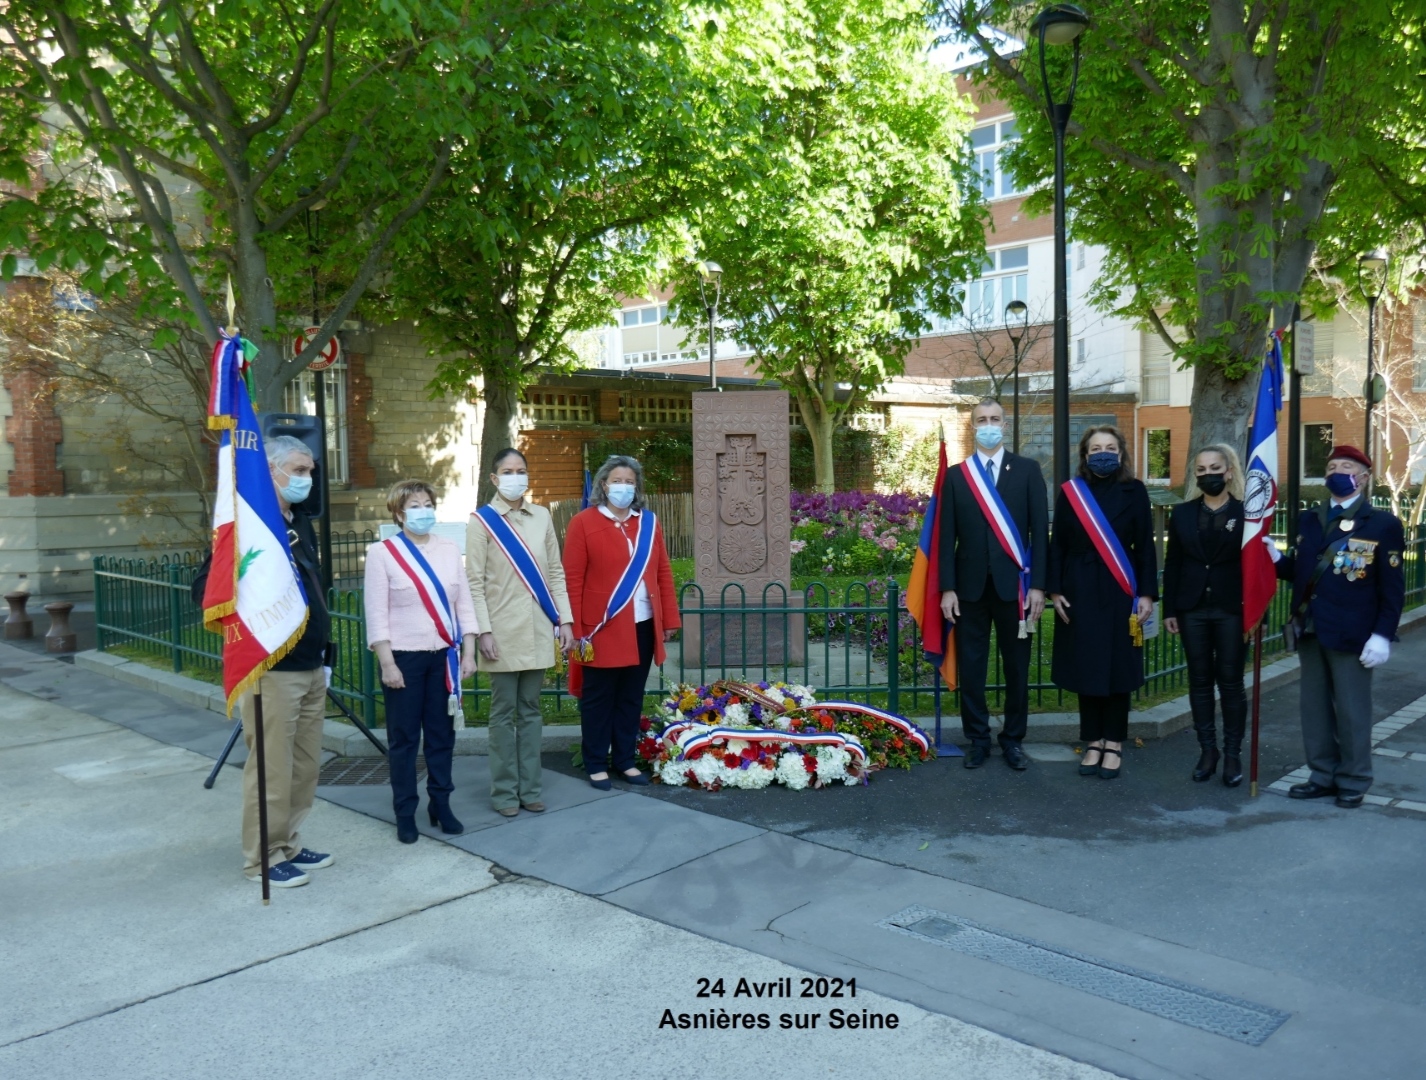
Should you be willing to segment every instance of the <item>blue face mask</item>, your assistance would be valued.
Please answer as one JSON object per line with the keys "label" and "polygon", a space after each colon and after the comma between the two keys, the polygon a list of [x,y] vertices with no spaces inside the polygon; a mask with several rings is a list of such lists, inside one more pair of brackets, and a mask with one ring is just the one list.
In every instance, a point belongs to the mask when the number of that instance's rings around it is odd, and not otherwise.
{"label": "blue face mask", "polygon": [[629,507],[633,502],[635,494],[635,485],[624,483],[610,483],[607,488],[607,495],[609,503],[615,507],[621,509]]}
{"label": "blue face mask", "polygon": [[1001,426],[986,423],[975,428],[975,440],[982,449],[992,451],[999,447],[1003,440],[1004,432]]}
{"label": "blue face mask", "polygon": [[1100,452],[1087,455],[1087,464],[1090,471],[1097,476],[1102,477],[1113,476],[1120,468],[1120,458],[1118,454],[1110,452]]}
{"label": "blue face mask", "polygon": [[1336,472],[1328,475],[1325,480],[1326,487],[1331,494],[1338,498],[1347,498],[1354,494],[1357,488],[1357,477],[1351,474]]}
{"label": "blue face mask", "polygon": [[406,510],[404,525],[406,531],[419,536],[428,534],[436,522],[436,511],[432,508],[423,507]]}
{"label": "blue face mask", "polygon": [[301,503],[307,498],[311,491],[313,482],[311,476],[294,476],[289,478],[288,484],[280,489],[280,493],[290,506]]}

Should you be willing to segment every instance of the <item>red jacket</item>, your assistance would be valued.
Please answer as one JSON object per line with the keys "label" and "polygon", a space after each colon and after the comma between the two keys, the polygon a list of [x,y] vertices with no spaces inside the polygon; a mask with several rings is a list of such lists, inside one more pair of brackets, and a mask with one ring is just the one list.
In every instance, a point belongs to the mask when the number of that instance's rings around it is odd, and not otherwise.
{"label": "red jacket", "polygon": [[[629,563],[628,541],[618,526],[593,506],[577,514],[569,523],[565,541],[563,562],[576,639],[588,635],[603,617],[610,596]],[[681,626],[671,569],[661,527],[656,521],[651,554],[643,578],[653,609],[655,636],[655,664],[663,664],[666,655],[663,642],[663,631]],[[593,638],[594,659],[588,666],[607,668],[636,666],[639,659],[632,601]]]}

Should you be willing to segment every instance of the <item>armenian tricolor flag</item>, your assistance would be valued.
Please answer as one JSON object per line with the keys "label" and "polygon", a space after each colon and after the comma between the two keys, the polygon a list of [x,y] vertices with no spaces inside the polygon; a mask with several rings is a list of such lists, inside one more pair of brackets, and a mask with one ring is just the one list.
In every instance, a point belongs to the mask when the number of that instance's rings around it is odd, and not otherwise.
{"label": "armenian tricolor flag", "polygon": [[943,437],[940,443],[938,472],[926,512],[907,588],[906,606],[920,630],[925,658],[938,669],[947,689],[955,689],[957,685],[957,671],[953,626],[943,616],[940,605],[941,594],[939,568],[939,502],[947,470],[946,448]]}

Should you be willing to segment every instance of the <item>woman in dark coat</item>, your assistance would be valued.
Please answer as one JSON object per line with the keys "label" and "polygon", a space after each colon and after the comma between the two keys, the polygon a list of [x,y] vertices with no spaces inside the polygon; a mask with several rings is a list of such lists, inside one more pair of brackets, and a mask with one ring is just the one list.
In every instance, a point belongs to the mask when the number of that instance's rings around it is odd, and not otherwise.
{"label": "woman in dark coat", "polygon": [[1195,477],[1201,496],[1175,506],[1170,522],[1163,582],[1164,629],[1181,635],[1188,673],[1190,703],[1201,755],[1191,774],[1193,782],[1205,782],[1213,776],[1219,762],[1215,721],[1215,685],[1223,707],[1223,783],[1232,788],[1242,783],[1241,748],[1246,722],[1246,701],[1243,678],[1245,649],[1242,603],[1243,478],[1237,454],[1230,446],[1215,444],[1201,450],[1195,460]]}
{"label": "woman in dark coat", "polygon": [[1114,779],[1122,767],[1122,744],[1127,735],[1130,694],[1145,682],[1142,644],[1135,644],[1130,625],[1131,616],[1141,625],[1152,613],[1157,593],[1157,568],[1150,503],[1145,485],[1133,476],[1123,435],[1111,426],[1089,428],[1080,440],[1078,476],[1083,479],[1125,552],[1136,579],[1137,598],[1130,598],[1116,581],[1062,489],[1057,493],[1048,571],[1048,589],[1059,619],[1053,647],[1052,679],[1056,685],[1079,696],[1081,734],[1086,746],[1080,773]]}

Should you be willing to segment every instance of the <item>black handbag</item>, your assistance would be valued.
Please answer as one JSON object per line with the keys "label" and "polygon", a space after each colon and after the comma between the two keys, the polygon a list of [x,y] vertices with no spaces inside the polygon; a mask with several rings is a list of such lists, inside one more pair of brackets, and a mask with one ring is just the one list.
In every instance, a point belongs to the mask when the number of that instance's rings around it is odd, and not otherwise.
{"label": "black handbag", "polygon": [[1345,535],[1324,549],[1303,592],[1301,599],[1282,628],[1282,635],[1285,653],[1297,653],[1299,639],[1303,633],[1305,625],[1304,616],[1312,591],[1333,562],[1337,553],[1344,549],[1350,539],[1350,535]]}

